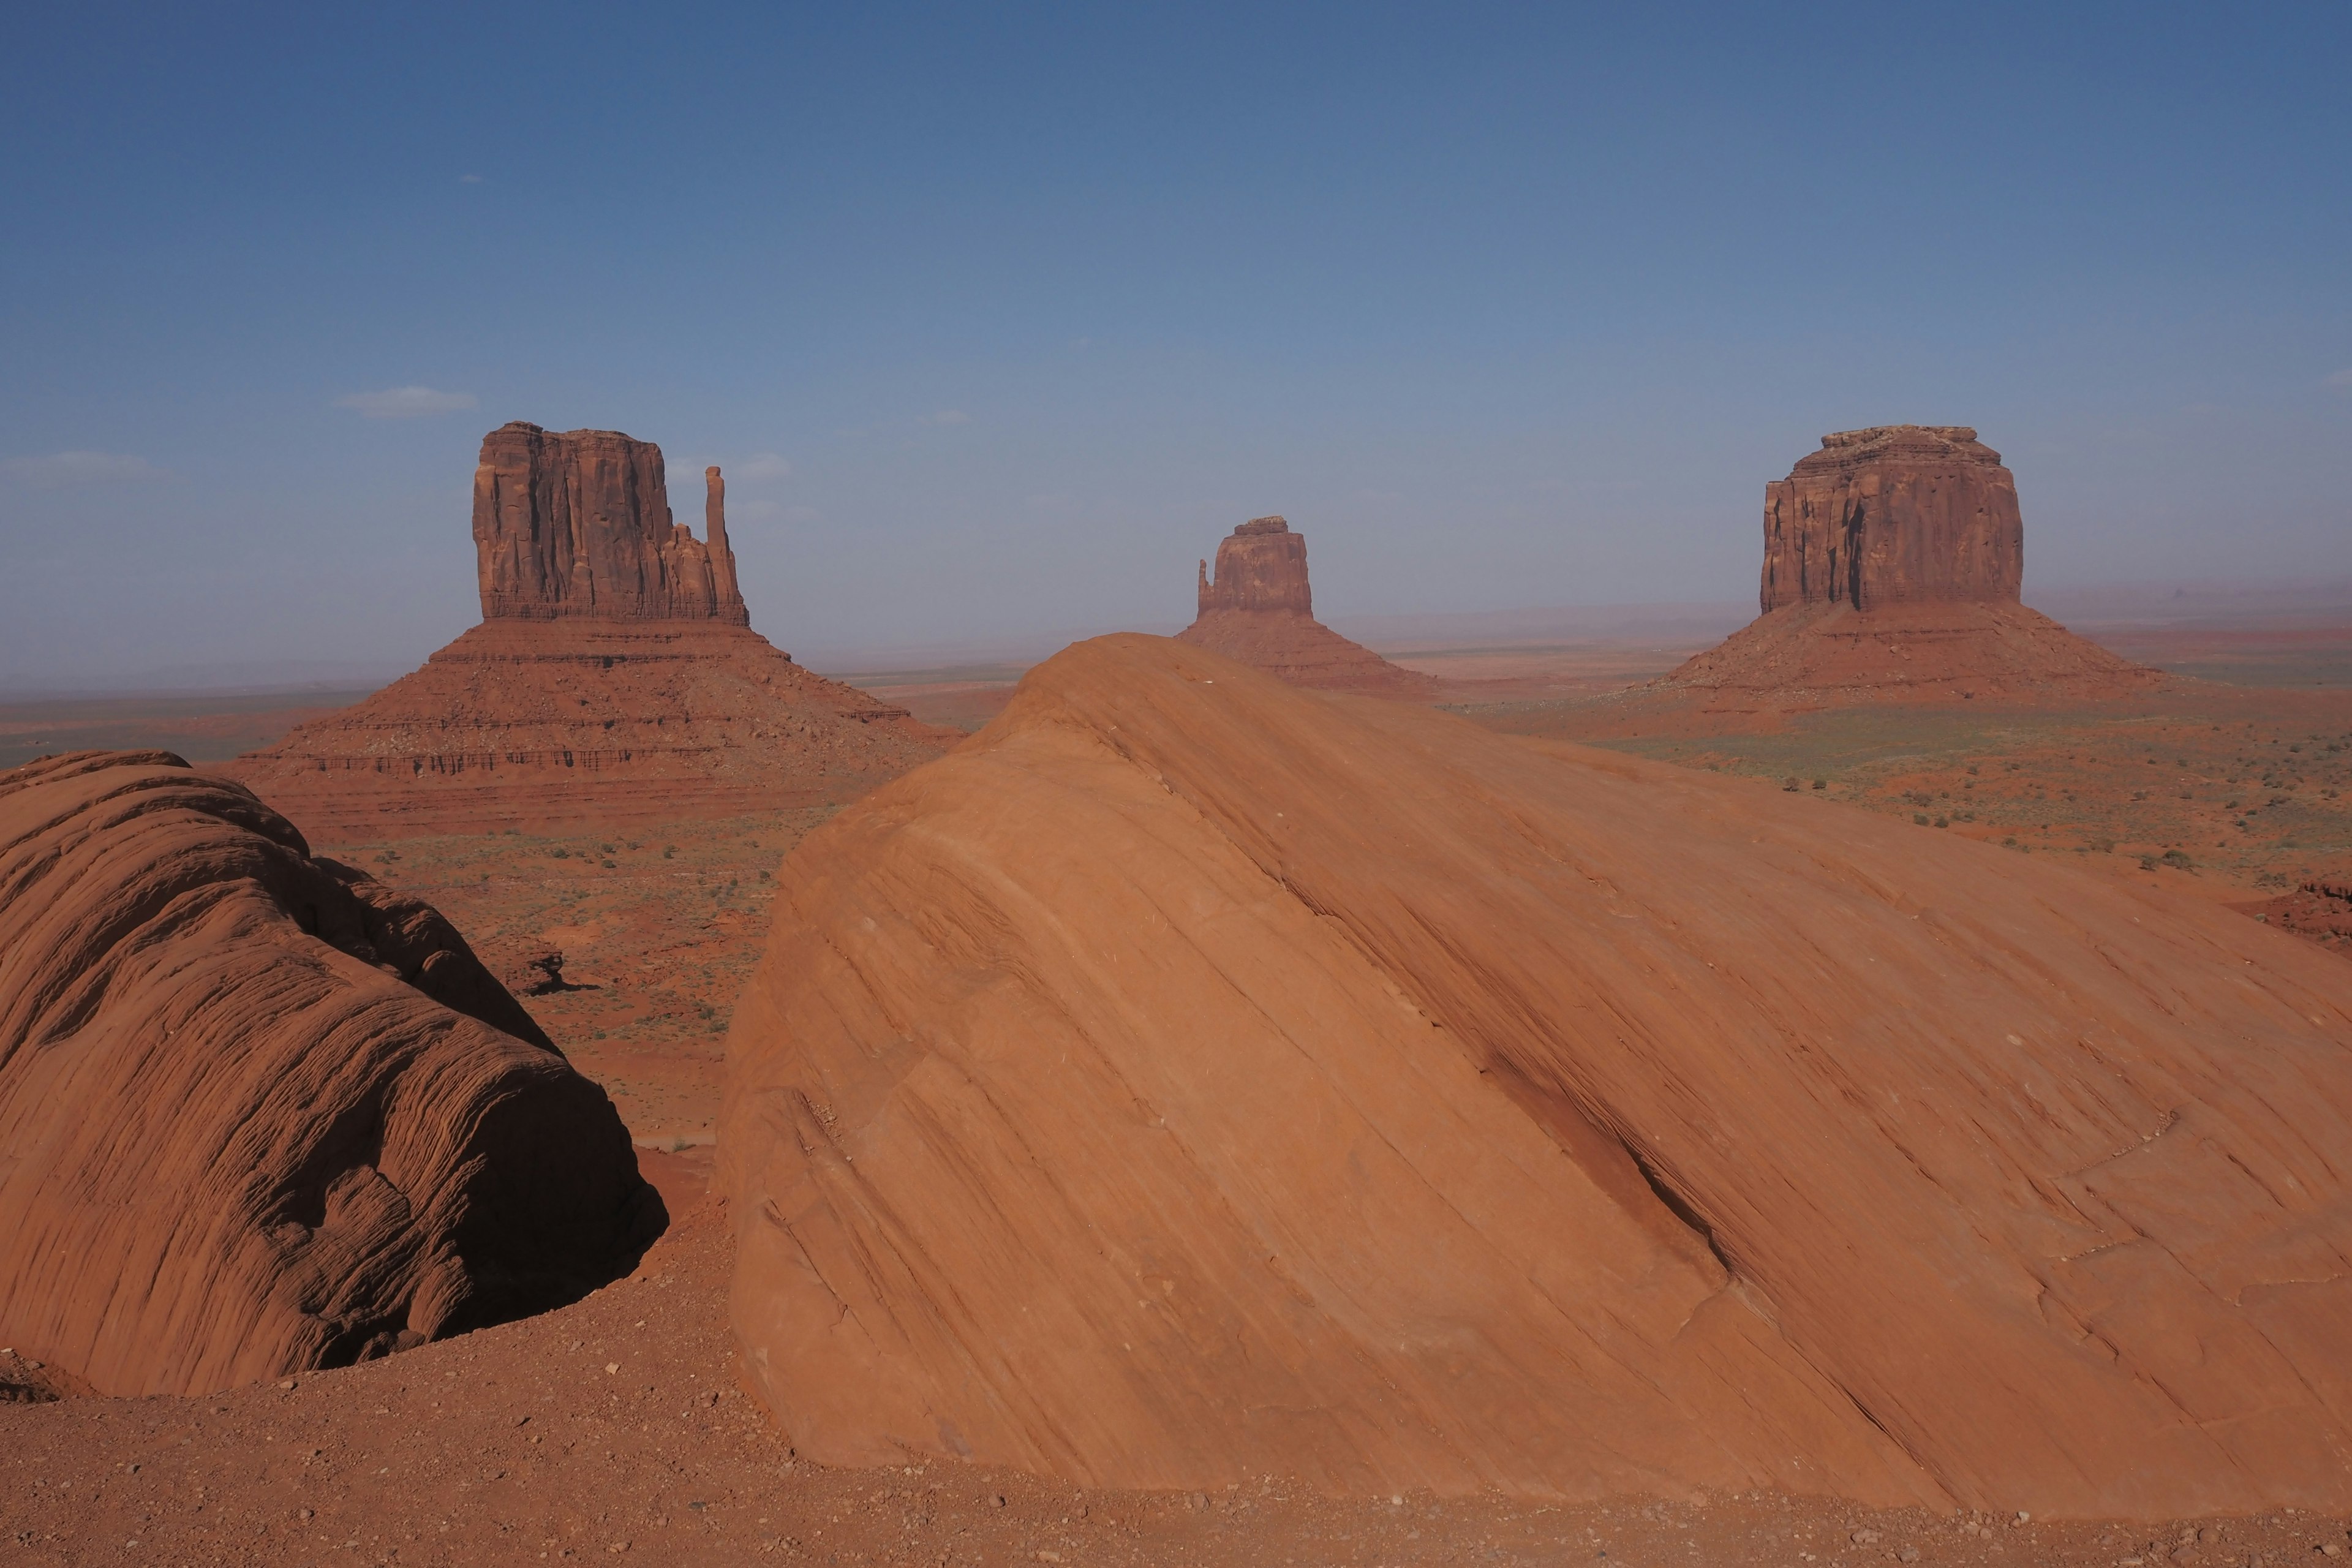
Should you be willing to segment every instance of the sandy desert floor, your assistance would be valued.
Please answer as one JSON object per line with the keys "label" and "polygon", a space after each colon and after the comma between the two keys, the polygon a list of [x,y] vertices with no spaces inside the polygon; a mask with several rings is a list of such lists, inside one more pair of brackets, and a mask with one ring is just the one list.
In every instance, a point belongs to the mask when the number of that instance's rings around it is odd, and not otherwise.
{"label": "sandy desert floor", "polygon": [[2251,898],[2315,878],[2344,879],[2352,864],[2352,688],[2264,687],[2199,682],[2147,700],[2083,708],[1863,708],[1796,714],[1765,726],[1730,728],[1700,716],[1633,716],[1605,699],[1467,705],[1465,714],[1496,730],[1580,741],[1683,764],[1748,775],[1805,794],[1912,818],[1916,825],[1998,842],[2024,853],[2063,854],[2088,868],[2127,874],[2168,874],[2209,896]]}

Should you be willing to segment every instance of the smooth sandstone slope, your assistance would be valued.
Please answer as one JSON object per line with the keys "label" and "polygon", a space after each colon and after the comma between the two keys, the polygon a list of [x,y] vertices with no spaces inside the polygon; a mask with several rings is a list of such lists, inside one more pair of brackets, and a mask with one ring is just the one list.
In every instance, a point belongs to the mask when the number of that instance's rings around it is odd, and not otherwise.
{"label": "smooth sandstone slope", "polygon": [[1498,737],[1433,710],[1300,692],[1183,644],[1122,636],[1077,646],[1032,673],[1003,715],[966,746],[841,813],[785,861],[770,951],[734,1015],[719,1149],[740,1242],[731,1314],[750,1373],[796,1444],[827,1461],[946,1451],[1108,1485],[1202,1486],[1272,1470],[1330,1488],[1568,1495],[1748,1486],[2092,1516],[2347,1504],[2352,1342],[2345,1149],[2352,1146],[2352,983],[2339,960],[2247,920],[1818,801],[1597,752]]}
{"label": "smooth sandstone slope", "polygon": [[311,858],[299,833],[242,787],[160,752],[79,752],[0,773],[0,1341],[101,1394],[186,1394],[364,1358],[568,1301],[624,1271],[663,1224],[659,1198],[639,1176],[626,1131],[602,1089],[574,1071],[440,915],[346,867]]}

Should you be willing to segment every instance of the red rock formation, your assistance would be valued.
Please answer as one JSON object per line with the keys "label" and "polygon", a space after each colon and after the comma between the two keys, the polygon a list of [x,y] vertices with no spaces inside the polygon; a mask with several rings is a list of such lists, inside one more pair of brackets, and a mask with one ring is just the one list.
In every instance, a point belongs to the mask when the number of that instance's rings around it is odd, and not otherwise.
{"label": "red rock formation", "polygon": [[626,1131],[602,1090],[574,1071],[438,913],[334,862],[312,858],[296,830],[242,787],[159,752],[79,752],[0,773],[0,1340],[100,1394],[186,1394],[366,1357],[567,1301],[624,1271],[661,1225],[659,1199],[639,1177]]}
{"label": "red rock formation", "polygon": [[659,447],[609,431],[550,432],[518,420],[486,436],[475,479],[474,521],[483,618],[714,619],[748,626],[720,515],[723,489],[716,468],[709,469],[711,538],[701,542],[672,520]]}
{"label": "red rock formation", "polygon": [[1304,540],[1277,515],[1245,521],[1219,544],[1214,579],[1205,560],[1200,563],[1197,619],[1179,637],[1266,671],[1295,685],[1425,701],[1436,692],[1436,681],[1424,674],[1389,663],[1372,651],[1337,634],[1313,618]]}
{"label": "red rock formation", "polygon": [[1318,701],[1201,649],[1129,636],[1081,644],[1032,672],[1003,716],[961,749],[832,817],[784,861],[769,952],[734,1013],[719,1155],[739,1245],[731,1315],[748,1373],[803,1453],[842,1464],[947,1454],[1113,1486],[1205,1488],[1273,1472],[1358,1495],[1412,1488],[1561,1496],[1751,1487],[2102,1517],[2352,1506],[2352,969],[2230,911],[1748,784],[1597,751],[1499,737],[1423,707]]}
{"label": "red rock formation", "polygon": [[1846,604],[1864,610],[1905,601],[2016,603],[2021,580],[2022,529],[2013,477],[1971,427],[1895,426],[1827,435],[1820,450],[1797,461],[1789,478],[1767,485],[1761,610],[1809,603]]}
{"label": "red rock formation", "polygon": [[1759,618],[1716,648],[1694,658],[1658,683],[1663,689],[1705,692],[1718,708],[1810,706],[1856,700],[1939,701],[1979,699],[2106,698],[2160,688],[2167,679],[2103,649],[2019,603],[2023,533],[2014,481],[2000,457],[1966,426],[1895,426],[1827,435],[1820,450],[1799,460],[1787,479],[1767,484]]}
{"label": "red rock formation", "polygon": [[749,628],[727,535],[720,470],[706,469],[708,542],[671,523],[659,447],[609,432],[547,433],[517,422],[488,435],[477,477],[474,530],[479,555],[484,620],[411,674],[353,708],[299,727],[275,746],[241,757],[229,768],[316,836],[482,831],[501,826],[732,815],[846,799],[935,755],[955,738],[855,689],[812,675]]}
{"label": "red rock formation", "polygon": [[1284,518],[1269,515],[1246,521],[1218,544],[1215,579],[1212,580],[1207,561],[1199,563],[1198,615],[1204,616],[1219,611],[1275,612],[1312,618],[1312,606],[1303,536],[1291,532]]}

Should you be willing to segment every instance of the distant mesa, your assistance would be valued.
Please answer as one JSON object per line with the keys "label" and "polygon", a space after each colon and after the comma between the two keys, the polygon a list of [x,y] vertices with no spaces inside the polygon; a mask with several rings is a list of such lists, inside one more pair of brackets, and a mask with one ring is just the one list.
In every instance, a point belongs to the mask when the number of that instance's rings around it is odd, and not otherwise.
{"label": "distant mesa", "polygon": [[1179,639],[1217,651],[1297,686],[1426,700],[1438,687],[1433,677],[1392,664],[1313,619],[1305,540],[1279,516],[1265,516],[1243,523],[1219,543],[1213,578],[1207,560],[1199,563],[1197,618]]}
{"label": "distant mesa", "polygon": [[107,1394],[185,1394],[367,1358],[567,1302],[624,1273],[664,1224],[660,1198],[639,1176],[628,1133],[604,1091],[574,1070],[440,914],[345,866],[312,856],[299,832],[241,785],[162,752],[76,752],[0,773],[0,1340],[61,1373],[65,1387]]}
{"label": "distant mesa", "polygon": [[802,840],[779,873],[769,949],[732,1015],[718,1156],[738,1260],[730,1310],[743,1373],[803,1454],[832,1465],[955,1457],[1108,1488],[1209,1489],[1276,1473],[1335,1493],[1587,1498],[1769,1489],[1868,1502],[2112,1519],[2352,1508],[2352,966],[2211,903],[1626,754],[1497,735],[1422,705],[1325,702],[1194,646],[1128,635],[1079,644],[1030,672],[1003,714],[964,746],[837,814]]}
{"label": "distant mesa", "polygon": [[1717,647],[1688,660],[1658,685],[1717,694],[1726,702],[1943,701],[1991,697],[2105,697],[2160,689],[2169,679],[2110,653],[2020,603],[2023,554],[2022,524],[2014,478],[1969,426],[1898,425],[1830,434],[1782,479],[1767,484],[1759,618]]}
{"label": "distant mesa", "polygon": [[730,815],[845,800],[939,753],[953,738],[857,689],[809,674],[750,628],[724,514],[724,479],[716,466],[706,469],[706,538],[673,520],[660,447],[610,430],[555,433],[517,421],[487,435],[475,477],[473,516],[482,621],[411,674],[351,709],[297,728],[278,744],[238,759],[230,768],[314,834],[474,832],[507,826]]}

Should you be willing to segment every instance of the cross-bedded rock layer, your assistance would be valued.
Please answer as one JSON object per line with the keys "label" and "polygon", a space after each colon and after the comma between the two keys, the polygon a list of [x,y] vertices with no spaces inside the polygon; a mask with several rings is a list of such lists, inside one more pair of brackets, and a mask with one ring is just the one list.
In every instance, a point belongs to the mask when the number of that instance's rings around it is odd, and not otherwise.
{"label": "cross-bedded rock layer", "polygon": [[1003,715],[962,749],[836,815],[784,861],[769,952],[734,1012],[719,1153],[740,1251],[731,1313],[749,1373],[800,1449],[832,1463],[955,1454],[1109,1486],[1206,1488],[1271,1471],[1358,1495],[1415,1488],[1574,1497],[1749,1487],[2093,1517],[2352,1503],[2352,974],[2339,959],[2231,912],[1758,785],[1576,747],[1509,740],[1422,707],[1316,699],[1187,645],[1129,636],[1081,644],[1032,672]]}
{"label": "cross-bedded rock layer", "polygon": [[640,1178],[627,1132],[602,1089],[574,1071],[439,914],[347,867],[311,857],[299,832],[237,784],[195,772],[169,752],[78,752],[0,773],[0,1340],[99,1394],[193,1393],[370,1356],[568,1301],[624,1271],[662,1226],[660,1200]]}

